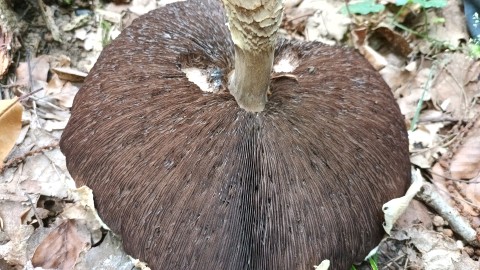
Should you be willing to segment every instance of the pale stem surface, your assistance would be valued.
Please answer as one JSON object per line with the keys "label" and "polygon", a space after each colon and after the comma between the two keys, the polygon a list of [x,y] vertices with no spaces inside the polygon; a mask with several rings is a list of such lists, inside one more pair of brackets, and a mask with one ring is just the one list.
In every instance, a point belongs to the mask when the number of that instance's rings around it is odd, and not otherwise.
{"label": "pale stem surface", "polygon": [[276,33],[280,25],[283,8],[281,0],[223,0],[229,20],[229,27],[233,41],[235,44],[235,69],[229,83],[229,90],[235,98],[240,107],[248,111],[254,112],[258,112],[263,110],[267,101],[267,93],[270,83],[270,76],[272,68]]}

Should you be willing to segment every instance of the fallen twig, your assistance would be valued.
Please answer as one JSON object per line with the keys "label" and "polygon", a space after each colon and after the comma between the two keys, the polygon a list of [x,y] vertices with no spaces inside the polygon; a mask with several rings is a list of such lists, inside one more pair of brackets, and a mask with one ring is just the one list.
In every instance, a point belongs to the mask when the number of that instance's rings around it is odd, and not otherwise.
{"label": "fallen twig", "polygon": [[426,204],[431,207],[448,222],[452,230],[473,246],[480,247],[480,237],[477,233],[472,227],[469,222],[464,219],[457,210],[445,201],[436,190],[433,185],[425,181],[424,182],[420,190],[417,194],[417,197],[423,201]]}
{"label": "fallen twig", "polygon": [[37,2],[43,19],[44,19],[46,26],[49,30],[51,33],[54,40],[58,42],[62,42],[60,31],[55,22],[53,18],[53,13],[49,7],[45,5],[43,1],[42,0],[38,0]]}
{"label": "fallen twig", "polygon": [[32,210],[33,211],[38,223],[40,227],[43,227],[44,226],[43,223],[42,219],[41,219],[36,210],[36,207],[29,195],[26,192],[25,195],[27,198],[31,206]]}
{"label": "fallen twig", "polygon": [[25,161],[26,158],[42,152],[45,150],[50,150],[54,148],[58,147],[59,143],[55,142],[45,146],[35,149],[32,150],[19,157],[13,158],[8,161],[4,164],[0,164],[0,174],[1,174],[8,168],[12,167]]}

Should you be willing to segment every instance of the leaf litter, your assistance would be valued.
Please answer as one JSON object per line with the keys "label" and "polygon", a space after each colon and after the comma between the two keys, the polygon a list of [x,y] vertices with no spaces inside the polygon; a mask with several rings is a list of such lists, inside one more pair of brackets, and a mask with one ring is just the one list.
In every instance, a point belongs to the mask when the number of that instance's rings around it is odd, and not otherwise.
{"label": "leaf litter", "polygon": [[[131,259],[121,250],[121,242],[98,217],[94,208],[91,191],[84,187],[77,189],[66,168],[64,158],[58,147],[58,141],[69,117],[74,96],[103,48],[138,16],[163,5],[165,1],[133,0],[121,5],[111,3],[101,6],[97,0],[90,4],[67,6],[46,5],[48,12],[40,13],[37,6],[30,6],[23,19],[37,24],[42,21],[39,33],[27,32],[15,33],[6,31],[10,27],[2,26],[4,33],[0,42],[0,65],[0,73],[4,77],[0,92],[0,99],[9,101],[22,96],[23,113],[15,112],[15,127],[2,134],[15,133],[7,136],[12,149],[5,150],[5,160],[0,176],[0,269],[32,269],[36,267],[66,269],[119,269],[146,268],[141,262]],[[471,56],[469,41],[459,0],[444,1],[444,8],[426,8],[426,1],[414,1],[398,5],[368,1],[362,6],[364,15],[355,14],[355,8],[349,12],[343,2],[327,0],[288,0],[281,33],[286,37],[342,45],[347,44],[358,49],[382,75],[397,99],[409,131],[411,163],[421,168],[422,176],[433,182],[441,195],[465,217],[476,230],[480,227],[478,186],[480,167],[478,104],[480,63]],[[402,269],[407,266],[413,269],[477,269],[480,250],[454,235],[448,223],[414,198],[393,227],[391,235],[384,240],[378,250],[379,264],[391,269]],[[58,38],[45,29],[61,31],[61,43],[52,42]],[[15,44],[19,36],[23,39],[22,48]],[[52,28],[52,21],[59,25]]]}
{"label": "leaf litter", "polygon": [[0,162],[4,160],[10,152],[14,146],[17,139],[20,134],[21,129],[22,125],[22,115],[23,109],[22,105],[18,101],[18,99],[12,99],[10,100],[0,100]]}

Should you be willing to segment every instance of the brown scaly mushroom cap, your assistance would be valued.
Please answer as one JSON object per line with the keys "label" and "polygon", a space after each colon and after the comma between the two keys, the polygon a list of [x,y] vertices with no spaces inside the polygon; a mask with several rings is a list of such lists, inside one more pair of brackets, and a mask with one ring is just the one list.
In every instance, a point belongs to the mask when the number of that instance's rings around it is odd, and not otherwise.
{"label": "brown scaly mushroom cap", "polygon": [[[79,185],[92,187],[100,215],[113,231],[122,235],[126,252],[149,263],[152,269],[311,269],[325,259],[331,260],[332,269],[350,269],[351,263],[361,261],[382,237],[382,204],[404,193],[409,182],[409,162],[407,138],[401,114],[389,88],[367,61],[350,49],[326,46],[319,43],[280,40],[273,46],[274,39],[266,35],[247,46],[241,43],[233,44],[222,4],[214,0],[194,0],[169,5],[139,18],[105,49],[75,99],[70,121],[62,137],[61,148],[66,155],[68,168]],[[241,17],[247,23],[242,37],[231,17],[229,24],[235,41],[252,36],[262,37],[261,29],[273,35],[276,31],[264,27],[278,27],[278,4],[264,4],[275,18],[268,23],[258,23],[260,30],[254,30],[257,7],[241,7],[241,1],[225,0],[229,15]],[[269,66],[269,58],[275,64],[287,61],[295,68],[286,76],[275,75],[270,80],[270,70],[257,69],[255,62]],[[187,78],[184,71],[190,68],[201,69],[214,92],[205,92]],[[265,41],[266,47],[254,53]],[[269,45],[275,58],[269,57]],[[257,89],[254,81],[264,85]]]}

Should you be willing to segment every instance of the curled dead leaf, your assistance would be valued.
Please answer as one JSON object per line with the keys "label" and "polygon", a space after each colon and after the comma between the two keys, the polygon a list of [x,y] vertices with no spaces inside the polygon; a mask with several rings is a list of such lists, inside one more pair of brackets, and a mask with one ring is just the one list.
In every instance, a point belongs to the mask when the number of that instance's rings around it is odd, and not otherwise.
{"label": "curled dead leaf", "polygon": [[409,43],[404,37],[404,36],[397,32],[389,28],[384,26],[381,26],[374,29],[374,33],[381,35],[387,42],[389,46],[391,46],[393,50],[394,50],[402,55],[402,56],[406,57],[413,51],[410,47]]}
{"label": "curled dead leaf", "polygon": [[368,45],[365,45],[359,49],[359,50],[370,63],[376,70],[379,70],[385,67],[388,63],[384,56],[383,56]]}
{"label": "curled dead leaf", "polygon": [[70,219],[65,221],[52,231],[41,243],[37,248],[32,258],[32,263],[33,267],[51,268],[64,270],[73,269],[78,259],[81,252],[90,248],[90,235],[87,228],[80,222],[76,220]]}
{"label": "curled dead leaf", "polygon": [[14,145],[21,130],[22,125],[21,121],[22,117],[23,106],[18,102],[18,99],[12,99],[10,100],[0,100],[0,162],[4,160],[10,152]]}
{"label": "curled dead leaf", "polygon": [[66,81],[75,82],[83,82],[83,81],[88,74],[75,69],[63,67],[57,67],[51,69],[53,72],[57,74],[59,78]]}
{"label": "curled dead leaf", "polygon": [[368,30],[365,28],[358,28],[351,31],[352,37],[354,42],[355,48],[357,48],[361,54],[365,57],[376,70],[379,70],[385,67],[388,63],[384,56],[383,56],[368,45],[368,40],[367,42],[368,34]]}

